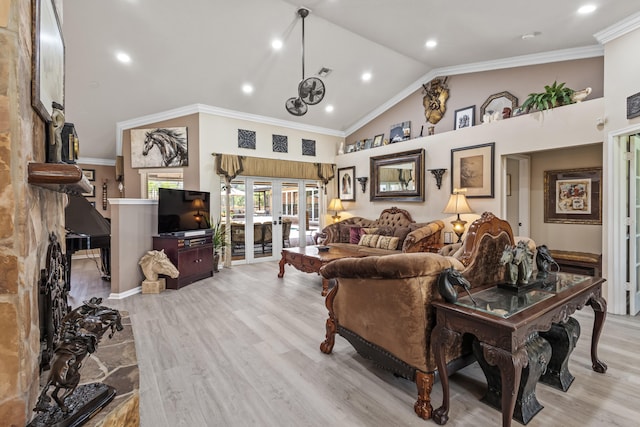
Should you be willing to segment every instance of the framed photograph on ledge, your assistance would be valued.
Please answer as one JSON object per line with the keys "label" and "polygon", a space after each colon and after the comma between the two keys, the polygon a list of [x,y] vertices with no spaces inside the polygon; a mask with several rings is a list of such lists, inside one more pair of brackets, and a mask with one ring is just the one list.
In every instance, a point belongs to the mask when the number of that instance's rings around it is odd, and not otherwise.
{"label": "framed photograph on ledge", "polygon": [[602,167],[544,171],[544,223],[579,224],[602,224]]}
{"label": "framed photograph on ledge", "polygon": [[475,125],[475,106],[476,105],[456,110],[455,114],[454,131],[462,128],[471,127]]}
{"label": "framed photograph on ledge", "polygon": [[466,198],[494,198],[494,155],[495,143],[488,143],[474,146],[452,149],[451,152],[451,189],[467,189]]}
{"label": "framed photograph on ledge", "polygon": [[338,168],[338,193],[340,200],[345,201],[355,201],[355,191],[354,187],[355,183],[355,166],[350,167],[342,168]]}

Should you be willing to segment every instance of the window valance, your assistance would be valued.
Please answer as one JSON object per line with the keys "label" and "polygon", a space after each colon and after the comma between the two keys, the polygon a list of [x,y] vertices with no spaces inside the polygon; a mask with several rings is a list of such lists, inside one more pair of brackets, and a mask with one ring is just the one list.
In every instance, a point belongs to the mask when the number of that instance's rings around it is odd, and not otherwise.
{"label": "window valance", "polygon": [[319,180],[326,184],[334,177],[335,171],[335,165],[324,163],[316,163],[251,157],[226,154],[219,154],[213,153],[216,158],[216,173],[225,177],[226,180],[231,181],[238,175],[296,179]]}

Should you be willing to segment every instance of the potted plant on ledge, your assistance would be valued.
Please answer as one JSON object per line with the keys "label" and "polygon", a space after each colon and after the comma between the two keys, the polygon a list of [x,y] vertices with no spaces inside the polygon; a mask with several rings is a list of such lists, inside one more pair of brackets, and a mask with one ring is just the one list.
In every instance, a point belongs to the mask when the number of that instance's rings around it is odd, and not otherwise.
{"label": "potted plant on ledge", "polygon": [[550,109],[558,106],[571,104],[575,101],[571,98],[575,91],[565,86],[565,82],[558,84],[556,80],[552,85],[545,85],[545,91],[541,93],[531,93],[521,106],[522,109],[528,113],[532,108],[539,111]]}

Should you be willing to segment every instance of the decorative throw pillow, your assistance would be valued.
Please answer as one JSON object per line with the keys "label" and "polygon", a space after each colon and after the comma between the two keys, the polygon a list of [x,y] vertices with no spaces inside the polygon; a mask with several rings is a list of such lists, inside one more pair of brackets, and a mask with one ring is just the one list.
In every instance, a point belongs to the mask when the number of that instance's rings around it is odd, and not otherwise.
{"label": "decorative throw pillow", "polygon": [[350,242],[348,243],[355,244],[359,244],[360,239],[363,234],[364,234],[363,229],[362,227],[357,226],[354,226],[350,227]]}
{"label": "decorative throw pillow", "polygon": [[375,248],[380,237],[379,235],[375,234],[365,234],[363,235],[362,235],[358,244],[358,245],[370,247]]}
{"label": "decorative throw pillow", "polygon": [[398,237],[386,236],[380,236],[380,238],[378,239],[376,247],[381,249],[396,250],[398,246],[399,239]]}
{"label": "decorative throw pillow", "polygon": [[377,228],[376,234],[383,236],[393,236],[394,234],[394,227],[388,226],[381,226]]}
{"label": "decorative throw pillow", "polygon": [[372,227],[366,228],[362,228],[362,234],[377,234],[377,228],[370,228]]}
{"label": "decorative throw pillow", "polygon": [[339,224],[339,242],[342,243],[350,243],[350,232],[351,226],[347,224]]}
{"label": "decorative throw pillow", "polygon": [[411,231],[412,230],[408,227],[396,227],[393,235],[394,237],[398,237],[399,241],[398,242],[398,248],[402,248],[405,240],[407,236]]}

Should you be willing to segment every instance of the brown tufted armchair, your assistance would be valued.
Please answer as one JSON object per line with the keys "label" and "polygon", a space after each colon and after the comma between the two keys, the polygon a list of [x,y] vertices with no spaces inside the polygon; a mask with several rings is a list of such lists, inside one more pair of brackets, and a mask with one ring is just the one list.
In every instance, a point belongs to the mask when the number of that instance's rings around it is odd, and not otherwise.
{"label": "brown tufted armchair", "polygon": [[[325,265],[319,272],[327,279],[336,279],[336,284],[325,299],[329,314],[326,324],[326,338],[320,348],[325,353],[332,353],[336,333],[346,338],[363,357],[373,360],[376,364],[416,383],[418,394],[414,409],[418,416],[427,419],[431,417],[432,409],[430,396],[437,369],[431,347],[431,333],[435,323],[435,314],[430,303],[441,298],[437,290],[437,277],[443,269],[451,267],[461,271],[471,284],[473,291],[493,285],[503,277],[504,268],[498,264],[505,244],[514,244],[512,232],[508,223],[487,212],[471,225],[465,241],[454,257],[428,253],[416,253],[341,259]],[[471,342],[465,337],[446,350],[446,359],[451,373],[472,362]]]}

